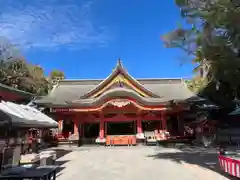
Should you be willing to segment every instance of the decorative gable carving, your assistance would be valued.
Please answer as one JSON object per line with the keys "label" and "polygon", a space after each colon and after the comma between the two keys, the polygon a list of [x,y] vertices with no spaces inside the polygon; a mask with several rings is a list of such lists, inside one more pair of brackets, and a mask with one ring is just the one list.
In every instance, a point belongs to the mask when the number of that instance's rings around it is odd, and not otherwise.
{"label": "decorative gable carving", "polygon": [[136,92],[141,96],[144,97],[160,97],[146,89],[136,80],[128,74],[126,70],[122,67],[122,64],[120,60],[119,59],[117,66],[114,70],[111,75],[102,82],[95,88],[83,96],[82,98],[95,98],[99,96],[103,93],[112,88],[116,87],[120,87],[134,90]]}
{"label": "decorative gable carving", "polygon": [[110,89],[117,88],[122,87],[120,88],[130,89],[134,91],[140,95],[140,96],[145,97],[149,97],[149,95],[144,92],[136,87],[128,80],[120,74],[115,78],[114,78],[111,82],[98,92],[94,95],[93,94],[92,98],[95,98],[99,96],[105,92]]}
{"label": "decorative gable carving", "polygon": [[113,100],[108,103],[114,106],[119,108],[124,107],[130,104],[131,102],[127,100],[119,99],[115,99],[117,100]]}

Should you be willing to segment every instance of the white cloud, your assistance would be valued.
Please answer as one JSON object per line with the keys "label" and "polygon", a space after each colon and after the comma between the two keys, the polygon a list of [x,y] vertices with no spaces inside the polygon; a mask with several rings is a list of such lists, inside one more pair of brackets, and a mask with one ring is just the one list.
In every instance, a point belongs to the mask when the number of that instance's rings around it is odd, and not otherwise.
{"label": "white cloud", "polygon": [[19,44],[23,48],[42,48],[47,49],[58,48],[64,45],[64,46],[78,48],[85,48],[94,45],[105,46],[109,40],[107,28],[96,24],[92,15],[92,10],[93,2],[89,1],[82,2],[79,0],[32,0],[26,1],[6,0],[0,2],[0,35],[7,38],[15,44]]}

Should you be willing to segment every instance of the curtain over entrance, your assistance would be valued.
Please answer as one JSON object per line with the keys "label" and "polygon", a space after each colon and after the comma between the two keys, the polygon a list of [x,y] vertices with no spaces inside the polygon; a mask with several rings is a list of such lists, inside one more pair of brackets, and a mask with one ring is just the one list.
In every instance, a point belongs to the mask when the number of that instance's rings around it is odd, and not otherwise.
{"label": "curtain over entrance", "polygon": [[107,125],[107,135],[131,135],[136,134],[136,126],[134,121],[129,121],[131,122],[107,122],[106,127]]}

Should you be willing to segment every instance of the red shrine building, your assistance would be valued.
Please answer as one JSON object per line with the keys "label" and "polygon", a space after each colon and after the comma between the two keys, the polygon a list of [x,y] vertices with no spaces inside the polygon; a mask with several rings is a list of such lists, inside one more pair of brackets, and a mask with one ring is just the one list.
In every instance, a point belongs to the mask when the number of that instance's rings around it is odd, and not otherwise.
{"label": "red shrine building", "polygon": [[35,95],[31,93],[24,91],[8,86],[1,83],[0,84],[0,96],[1,100],[14,102],[19,104],[23,103],[27,103],[32,100]]}
{"label": "red shrine building", "polygon": [[103,143],[108,145],[115,144],[135,144],[140,140],[146,139],[147,133],[153,132],[156,135],[166,132],[171,136],[183,135],[184,131],[183,122],[181,119],[183,113],[186,109],[186,101],[193,99],[198,97],[188,89],[183,79],[136,79],[129,74],[123,66],[119,59],[116,67],[106,79],[98,80],[63,80],[58,83],[47,96],[41,98],[35,101],[39,105],[50,108],[50,113],[55,117],[59,124],[59,133],[66,134],[71,133],[82,139],[98,143]]}

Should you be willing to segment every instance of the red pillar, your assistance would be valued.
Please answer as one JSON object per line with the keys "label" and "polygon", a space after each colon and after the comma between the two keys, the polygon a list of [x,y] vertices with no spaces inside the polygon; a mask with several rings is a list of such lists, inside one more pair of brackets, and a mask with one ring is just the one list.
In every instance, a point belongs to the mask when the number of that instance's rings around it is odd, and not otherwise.
{"label": "red pillar", "polygon": [[137,116],[137,133],[142,133],[142,121],[141,116],[139,113]]}
{"label": "red pillar", "polygon": [[81,127],[80,131],[81,137],[84,137],[84,122],[81,123]]}
{"label": "red pillar", "polygon": [[63,120],[58,120],[58,129],[59,133],[62,133],[63,125]]}
{"label": "red pillar", "polygon": [[74,118],[72,119],[73,123],[73,133],[75,136],[76,138],[78,135],[78,125],[79,121],[78,123],[78,117],[76,115],[72,117]]}
{"label": "red pillar", "polygon": [[162,119],[161,117],[162,121],[162,128],[163,130],[167,130],[167,124],[166,120],[167,122],[166,117],[166,113],[167,112],[163,111],[161,113]]}
{"label": "red pillar", "polygon": [[104,139],[104,117],[101,112],[100,117],[100,123],[99,136],[100,139]]}
{"label": "red pillar", "polygon": [[78,135],[78,123],[80,123],[76,120],[74,120],[74,135]]}
{"label": "red pillar", "polygon": [[182,117],[183,117],[182,113],[179,113],[178,118],[177,116],[178,122],[178,130],[181,135],[184,135],[184,123]]}
{"label": "red pillar", "polygon": [[159,131],[163,129],[162,126],[162,120],[160,118],[159,127]]}
{"label": "red pillar", "polygon": [[104,134],[107,135],[107,123],[104,123],[104,129],[105,127],[104,131]]}

